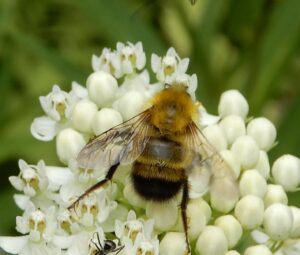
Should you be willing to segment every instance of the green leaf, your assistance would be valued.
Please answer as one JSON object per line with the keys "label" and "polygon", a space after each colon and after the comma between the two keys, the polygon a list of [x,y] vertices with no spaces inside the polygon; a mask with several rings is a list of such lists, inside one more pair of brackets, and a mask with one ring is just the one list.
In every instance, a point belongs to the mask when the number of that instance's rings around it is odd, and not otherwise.
{"label": "green leaf", "polygon": [[86,78],[86,74],[80,69],[70,63],[56,51],[44,45],[42,41],[37,37],[33,36],[35,35],[26,34],[20,31],[15,31],[12,35],[14,40],[19,43],[22,47],[26,48],[35,54],[38,58],[43,59],[53,66],[58,70],[66,77],[70,80],[76,80],[82,83]]}
{"label": "green leaf", "polygon": [[141,19],[135,20],[133,16],[134,12],[134,9],[129,8],[129,4],[123,1],[113,0],[88,0],[84,1],[80,0],[75,0],[73,3],[81,8],[82,12],[86,14],[86,17],[92,21],[97,31],[113,45],[118,41],[123,42],[131,41],[132,42],[142,41],[146,52],[156,52],[159,50],[165,50],[165,46],[159,35],[150,24],[144,23]]}
{"label": "green leaf", "polygon": [[284,0],[286,1],[281,1],[274,7],[264,35],[262,41],[257,62],[258,63],[256,76],[253,84],[250,84],[251,87],[250,104],[254,113],[258,111],[262,106],[268,95],[270,93],[274,90],[275,79],[283,68],[294,52],[299,41],[300,31],[300,0]]}
{"label": "green leaf", "polygon": [[300,138],[299,134],[300,126],[300,118],[299,120],[300,112],[300,101],[298,100],[299,101],[295,101],[293,105],[289,108],[287,113],[285,114],[283,119],[281,122],[281,124],[278,129],[278,135],[277,139],[279,142],[277,146],[273,149],[270,152],[271,158],[274,159],[284,154],[292,154],[299,157],[299,150]]}
{"label": "green leaf", "polygon": [[215,77],[210,67],[215,63],[211,63],[211,46],[214,40],[214,36],[215,36],[219,28],[226,13],[227,7],[230,0],[210,0],[206,2],[206,3],[202,19],[200,24],[194,35],[195,39],[195,52],[194,61],[196,61],[195,65],[197,69],[197,73],[200,78],[200,83],[198,91],[199,98],[207,102],[206,107],[207,104],[216,105],[216,98],[214,98],[214,103],[211,97],[217,95],[216,90],[217,85],[215,82],[216,77]]}

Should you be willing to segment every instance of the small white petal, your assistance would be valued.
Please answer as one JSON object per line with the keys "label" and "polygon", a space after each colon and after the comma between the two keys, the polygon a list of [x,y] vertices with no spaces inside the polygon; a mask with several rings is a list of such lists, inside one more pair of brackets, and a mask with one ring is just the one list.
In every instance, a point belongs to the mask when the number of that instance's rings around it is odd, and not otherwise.
{"label": "small white petal", "polygon": [[156,54],[152,54],[151,57],[151,67],[154,73],[157,73],[158,71],[161,67],[161,57],[157,56]]}
{"label": "small white petal", "polygon": [[290,155],[283,155],[275,161],[272,167],[272,174],[276,183],[282,185],[285,190],[288,191],[293,191],[299,186],[300,182],[300,159],[294,156]]}
{"label": "small white petal", "polygon": [[276,138],[276,129],[272,122],[265,118],[261,117],[262,118],[256,118],[250,121],[247,127],[247,134],[253,137],[257,143],[260,148],[261,149],[267,151],[273,146]]}
{"label": "small white petal", "polygon": [[235,208],[234,213],[236,217],[244,228],[247,229],[253,229],[261,225],[263,221],[264,213],[264,205],[262,200],[258,197],[251,195],[247,195],[238,201]]}
{"label": "small white petal", "polygon": [[118,86],[117,80],[111,75],[110,74],[103,71],[98,71],[93,73],[88,77],[87,81],[87,85],[89,96],[90,99],[94,102],[100,107],[103,107],[111,104],[115,96]]}
{"label": "small white petal", "polygon": [[27,243],[28,241],[28,236],[10,237],[6,237],[2,236],[1,238],[0,236],[0,247],[5,251],[12,254],[19,254]]}
{"label": "small white petal", "polygon": [[263,245],[255,245],[257,246],[252,246],[247,248],[244,254],[245,255],[272,255],[272,253],[267,246]]}
{"label": "small white petal", "polygon": [[196,243],[196,251],[202,255],[222,255],[226,253],[228,249],[228,245],[226,237],[223,230],[220,228],[216,226],[206,226],[205,228],[200,235]]}
{"label": "small white petal", "polygon": [[266,181],[260,173],[255,169],[251,170],[248,170],[244,172],[240,180],[239,184],[239,188],[241,196],[252,195],[259,196],[257,197],[263,198],[265,195],[267,191],[267,183]]}
{"label": "small white petal", "polygon": [[31,133],[36,139],[43,141],[51,141],[56,135],[58,131],[56,121],[48,117],[44,116],[42,117],[35,118],[30,127]]}
{"label": "small white petal", "polygon": [[249,110],[249,106],[245,98],[239,91],[235,90],[228,90],[221,95],[221,97],[218,108],[219,115],[223,117],[223,118],[229,115],[236,115],[241,117],[245,119],[247,115]]}
{"label": "small white petal", "polygon": [[86,98],[88,97],[88,93],[87,89],[78,83],[74,81],[73,80],[71,87],[72,85],[72,90],[71,90],[77,98],[81,99]]}
{"label": "small white petal", "polygon": [[255,242],[259,244],[263,244],[267,243],[268,240],[270,240],[270,237],[266,234],[258,230],[255,230],[251,232],[251,236]]}
{"label": "small white petal", "polygon": [[288,204],[288,198],[286,193],[281,185],[269,184],[267,188],[267,192],[265,195],[264,200],[265,208],[269,207],[272,204],[277,203]]}
{"label": "small white petal", "polygon": [[286,205],[278,203],[276,203],[271,205],[265,210],[264,217],[263,225],[266,233],[274,240],[284,240],[288,238],[292,230],[293,224],[293,215],[291,209]]}
{"label": "small white petal", "polygon": [[117,125],[122,123],[122,118],[121,114],[117,111],[113,109],[109,108],[103,108],[95,114],[94,117],[92,125],[93,132],[96,134],[94,135],[98,135]]}
{"label": "small white petal", "polygon": [[225,134],[225,136],[229,145],[233,144],[233,143],[237,138],[246,134],[246,129],[244,120],[242,117],[235,115],[229,115],[222,119],[219,125],[223,130]]}
{"label": "small white petal", "polygon": [[61,162],[68,164],[69,160],[74,159],[75,159],[80,151],[85,145],[86,143],[84,138],[83,135],[76,131],[70,128],[68,128],[61,131],[60,132],[57,137],[56,142],[56,146],[57,154]]}
{"label": "small white petal", "polygon": [[186,255],[186,246],[185,237],[183,233],[173,232],[167,232],[167,234],[165,235],[160,243],[160,254],[163,255]]}
{"label": "small white petal", "polygon": [[220,216],[215,222],[215,225],[221,228],[224,232],[228,242],[228,247],[231,248],[235,247],[235,246],[238,242],[242,236],[243,232],[243,231],[242,227],[236,218],[231,215]]}
{"label": "small white petal", "polygon": [[15,176],[10,176],[9,179],[10,182],[13,187],[19,191],[22,191],[24,187],[24,183],[19,177]]}
{"label": "small white petal", "polygon": [[250,169],[254,167],[257,163],[259,158],[259,149],[256,143],[252,137],[248,136],[241,136],[236,139],[231,148],[231,150],[239,161],[240,162],[243,169]]}
{"label": "small white petal", "polygon": [[81,132],[88,133],[92,133],[92,125],[94,118],[94,117],[98,110],[97,105],[91,101],[87,99],[83,99],[76,104],[73,111],[71,119],[72,119],[72,123],[75,129]]}
{"label": "small white petal", "polygon": [[227,143],[224,132],[223,131],[220,127],[221,126],[214,124],[216,125],[207,126],[203,131],[203,133],[210,143],[217,151],[226,150],[227,148]]}
{"label": "small white petal", "polygon": [[190,61],[189,58],[185,58],[181,60],[178,64],[178,70],[180,73],[184,73],[186,72],[188,68],[189,62]]}
{"label": "small white petal", "polygon": [[25,210],[27,206],[29,201],[30,201],[30,197],[29,197],[25,195],[15,194],[14,197],[15,202],[20,209]]}
{"label": "small white petal", "polygon": [[91,62],[93,71],[99,71],[100,62],[100,58],[94,54],[92,56]]}
{"label": "small white petal", "polygon": [[175,225],[178,215],[178,207],[176,202],[172,200],[172,201],[167,202],[163,203],[152,202],[148,202],[146,206],[146,214],[148,218],[153,218],[155,221],[155,228],[159,229],[164,231],[169,229],[173,226]]}

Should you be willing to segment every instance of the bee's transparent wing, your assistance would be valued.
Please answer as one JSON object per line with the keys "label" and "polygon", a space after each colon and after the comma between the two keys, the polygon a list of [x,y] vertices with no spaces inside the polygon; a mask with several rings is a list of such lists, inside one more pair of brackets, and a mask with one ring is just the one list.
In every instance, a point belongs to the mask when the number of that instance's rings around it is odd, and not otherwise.
{"label": "bee's transparent wing", "polygon": [[200,163],[202,168],[208,169],[211,173],[211,182],[210,186],[211,192],[216,192],[222,194],[227,197],[237,199],[239,196],[239,192],[238,188],[237,183],[234,177],[234,172],[228,164],[222,157],[219,153],[209,142],[194,122],[189,127],[189,135],[186,136],[188,140],[186,144],[193,150],[200,154],[201,160],[197,162]]}
{"label": "bee's transparent wing", "polygon": [[84,148],[80,152],[77,158],[79,166],[86,169],[90,168],[91,169],[109,167],[118,163],[125,164],[132,163],[142,153],[149,138],[147,134],[149,126],[148,122],[149,110],[147,110],[127,121],[110,129],[96,137],[86,144]]}

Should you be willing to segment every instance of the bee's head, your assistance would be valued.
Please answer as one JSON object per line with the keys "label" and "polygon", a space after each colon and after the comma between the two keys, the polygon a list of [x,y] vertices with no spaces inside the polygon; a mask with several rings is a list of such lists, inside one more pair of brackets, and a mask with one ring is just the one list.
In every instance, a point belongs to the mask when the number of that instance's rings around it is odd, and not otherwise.
{"label": "bee's head", "polygon": [[194,114],[197,114],[197,109],[195,104],[190,96],[187,92],[185,86],[179,85],[174,85],[170,86],[167,86],[153,98],[152,115],[151,120],[153,125],[159,129],[163,131],[172,132],[183,132],[187,126],[193,118]]}

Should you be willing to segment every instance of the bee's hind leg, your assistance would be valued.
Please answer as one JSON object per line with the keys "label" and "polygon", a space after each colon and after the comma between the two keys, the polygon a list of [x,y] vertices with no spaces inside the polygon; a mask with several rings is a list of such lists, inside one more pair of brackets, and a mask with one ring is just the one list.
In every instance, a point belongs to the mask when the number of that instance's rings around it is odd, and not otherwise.
{"label": "bee's hind leg", "polygon": [[186,243],[187,249],[187,254],[191,254],[191,250],[189,241],[188,236],[188,221],[186,212],[187,206],[189,199],[189,193],[188,180],[185,180],[183,184],[183,188],[181,206],[181,214],[184,231]]}
{"label": "bee's hind leg", "polygon": [[85,191],[83,194],[78,197],[76,201],[71,204],[68,208],[68,210],[75,209],[76,205],[83,199],[91,193],[100,188],[106,183],[111,180],[115,172],[119,165],[119,163],[116,164],[112,166],[111,166],[106,175],[104,179],[95,184]]}

